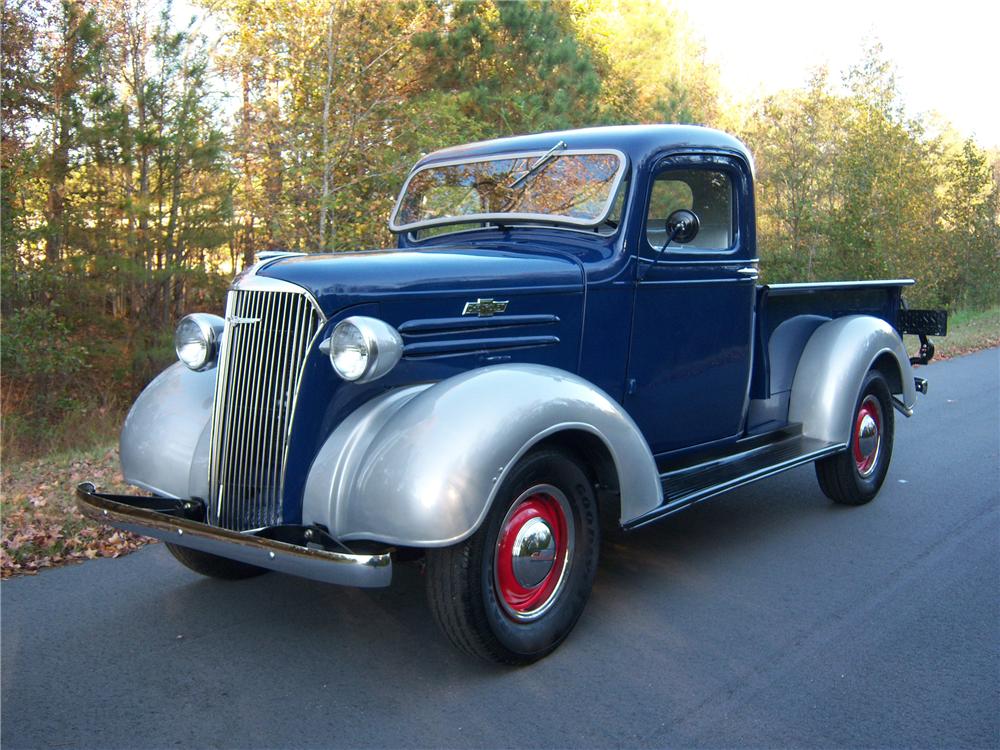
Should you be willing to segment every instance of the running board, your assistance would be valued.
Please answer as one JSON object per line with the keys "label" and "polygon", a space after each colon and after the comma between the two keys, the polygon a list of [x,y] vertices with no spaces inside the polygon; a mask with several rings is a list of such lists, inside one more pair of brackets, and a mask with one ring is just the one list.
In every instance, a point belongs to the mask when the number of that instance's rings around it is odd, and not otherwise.
{"label": "running board", "polygon": [[625,529],[635,529],[735,488],[766,478],[846,449],[844,443],[831,443],[798,435],[794,435],[763,446],[659,475],[664,488],[664,504],[624,524]]}

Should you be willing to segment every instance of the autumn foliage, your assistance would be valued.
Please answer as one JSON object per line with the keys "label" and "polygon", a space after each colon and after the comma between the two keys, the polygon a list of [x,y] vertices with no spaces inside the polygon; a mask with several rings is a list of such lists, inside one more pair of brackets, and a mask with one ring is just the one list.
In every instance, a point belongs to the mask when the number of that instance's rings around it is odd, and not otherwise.
{"label": "autumn foliage", "polygon": [[35,573],[42,569],[98,557],[118,557],[134,550],[151,540],[125,532],[91,523],[80,514],[73,504],[75,485],[85,480],[100,483],[104,491],[127,493],[119,472],[117,450],[88,452],[84,454],[35,460],[5,466],[2,476],[3,512],[0,540],[0,574],[4,578],[14,575]]}
{"label": "autumn foliage", "polygon": [[[821,70],[801,88],[727,106],[696,30],[668,3],[640,0],[467,1],[435,0],[206,0],[190,19],[153,0],[7,0],[3,5],[0,141],[0,249],[3,451],[3,575],[70,560],[122,554],[141,542],[128,535],[88,526],[71,507],[74,482],[101,478],[108,489],[120,484],[113,453],[79,459],[81,447],[110,444],[134,395],[173,358],[171,335],[177,318],[194,310],[220,312],[228,280],[262,250],[335,251],[389,245],[388,215],[408,168],[421,154],[443,146],[518,133],[614,123],[681,122],[717,126],[742,136],[756,154],[760,252],[767,281],[914,276],[919,284],[907,296],[916,304],[972,309],[995,306],[1000,285],[998,158],[938,120],[913,116],[901,105],[892,66],[877,46],[842,75]],[[72,448],[75,458],[37,458]]]}

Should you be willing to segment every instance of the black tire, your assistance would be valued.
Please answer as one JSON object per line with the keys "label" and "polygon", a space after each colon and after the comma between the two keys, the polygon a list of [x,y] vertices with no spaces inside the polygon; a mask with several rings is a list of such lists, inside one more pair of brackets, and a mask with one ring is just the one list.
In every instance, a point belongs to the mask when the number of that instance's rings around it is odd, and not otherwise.
{"label": "black tire", "polygon": [[[816,461],[816,476],[824,494],[836,503],[856,506],[870,502],[876,496],[884,481],[891,461],[894,432],[894,415],[890,389],[884,376],[878,370],[872,370],[866,376],[854,408],[849,446],[847,451]],[[863,455],[859,438],[859,428],[865,415],[871,416],[878,412],[877,425],[877,439],[874,449]]]}
{"label": "black tire", "polygon": [[266,568],[262,568],[197,550],[168,543],[164,543],[168,550],[181,564],[195,572],[208,577],[224,580],[239,580],[255,577],[271,571]]}
{"label": "black tire", "polygon": [[[598,509],[593,485],[573,457],[556,449],[539,449],[521,460],[501,485],[492,508],[478,531],[465,541],[449,548],[427,550],[427,594],[432,615],[444,632],[459,650],[491,661],[513,665],[529,664],[549,654],[567,637],[585,608],[597,569],[600,541]],[[556,510],[551,526],[557,526],[565,514],[564,532],[552,533],[554,562],[537,570],[550,570],[540,582],[524,590],[530,592],[527,603],[512,604],[499,583],[506,574],[508,582],[520,587],[521,578],[511,572],[528,558],[511,554],[509,559],[518,561],[505,573],[504,550],[518,529],[517,540],[535,522],[530,505],[540,502]],[[532,611],[529,597],[538,597],[538,606]],[[536,565],[537,552],[527,564]],[[556,540],[566,538],[565,548]]]}

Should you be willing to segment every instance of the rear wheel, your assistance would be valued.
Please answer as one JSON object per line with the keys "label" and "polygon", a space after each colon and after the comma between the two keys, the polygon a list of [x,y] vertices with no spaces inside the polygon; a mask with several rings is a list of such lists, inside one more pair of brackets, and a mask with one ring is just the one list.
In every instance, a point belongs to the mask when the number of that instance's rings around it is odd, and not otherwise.
{"label": "rear wheel", "polygon": [[164,543],[168,550],[176,559],[186,567],[195,572],[208,577],[225,580],[237,580],[249,578],[261,575],[270,571],[266,569],[189,548],[168,543]]}
{"label": "rear wheel", "polygon": [[599,525],[594,488],[574,459],[560,450],[542,449],[526,456],[513,470],[501,487],[491,510],[479,530],[460,545],[427,551],[428,600],[434,617],[447,636],[461,650],[499,663],[526,664],[540,659],[556,648],[570,633],[586,605],[596,572],[599,544]]}
{"label": "rear wheel", "polygon": [[848,451],[816,461],[816,473],[821,489],[829,498],[838,503],[850,505],[863,505],[875,497],[883,483],[891,460],[894,431],[894,416],[889,385],[880,371],[872,370],[865,378],[855,406]]}

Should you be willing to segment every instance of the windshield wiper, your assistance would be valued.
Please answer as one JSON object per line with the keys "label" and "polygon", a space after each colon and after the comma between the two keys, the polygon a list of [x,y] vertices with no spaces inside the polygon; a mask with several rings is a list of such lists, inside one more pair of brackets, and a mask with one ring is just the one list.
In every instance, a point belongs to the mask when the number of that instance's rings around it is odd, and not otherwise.
{"label": "windshield wiper", "polygon": [[567,148],[567,144],[563,141],[560,141],[543,155],[536,160],[523,174],[512,182],[507,187],[508,190],[515,188],[545,168],[556,156],[556,152]]}

